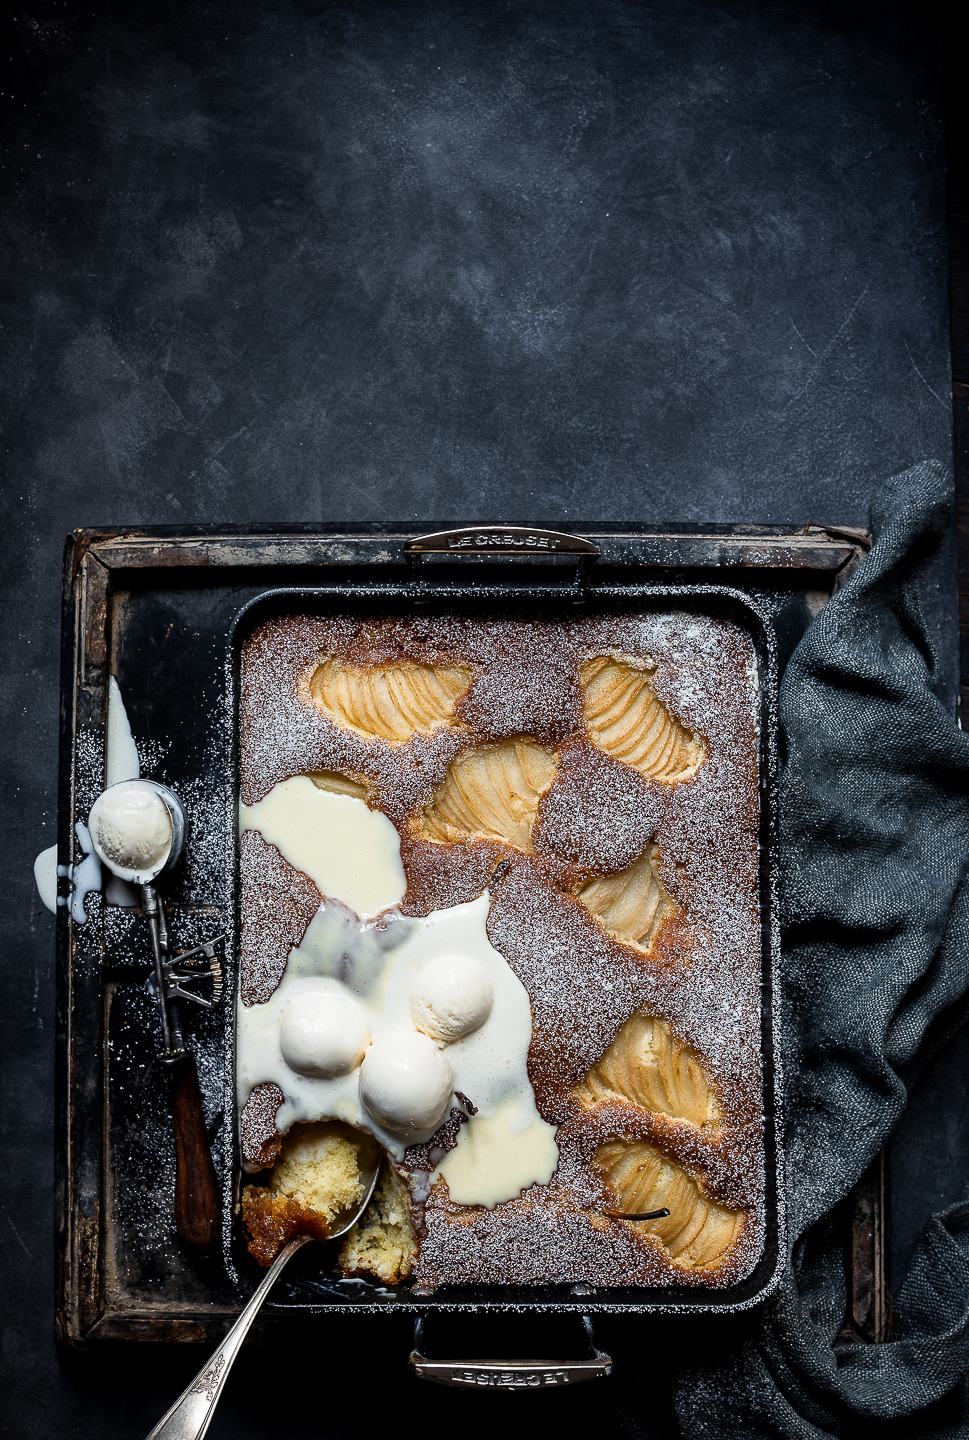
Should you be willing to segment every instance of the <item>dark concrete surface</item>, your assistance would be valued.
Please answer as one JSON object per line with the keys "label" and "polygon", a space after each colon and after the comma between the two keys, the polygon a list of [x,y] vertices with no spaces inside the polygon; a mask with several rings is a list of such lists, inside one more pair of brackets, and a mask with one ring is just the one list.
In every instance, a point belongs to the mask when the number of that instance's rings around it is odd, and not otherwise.
{"label": "dark concrete surface", "polygon": [[[64,532],[78,525],[312,519],[597,520],[864,522],[878,480],[927,455],[948,460],[951,446],[938,40],[930,6],[805,3],[542,3],[440,4],[440,0],[92,5],[31,0],[3,21],[2,411],[5,420],[0,718],[7,744],[0,789],[6,875],[0,955],[4,1184],[0,1187],[2,1434],[19,1437],[143,1435],[199,1364],[196,1352],[57,1357],[52,1324],[53,923],[33,891],[30,861],[54,836],[60,554]],[[212,1437],[359,1435],[359,1402],[420,1405],[421,1424],[589,1425],[602,1396],[470,1397],[411,1389],[402,1368],[410,1337],[390,1318],[379,1332],[321,1324],[234,1375]],[[896,1263],[904,1263],[923,1216],[964,1189],[969,1163],[960,1118],[969,1081],[969,1049],[960,1037],[921,1081],[896,1159]],[[927,594],[945,661],[944,697],[955,697],[955,596],[950,553]],[[604,1329],[630,1375],[656,1326]],[[675,1434],[662,1398],[640,1412],[641,1434]],[[690,1331],[663,1329],[670,1360]]]}

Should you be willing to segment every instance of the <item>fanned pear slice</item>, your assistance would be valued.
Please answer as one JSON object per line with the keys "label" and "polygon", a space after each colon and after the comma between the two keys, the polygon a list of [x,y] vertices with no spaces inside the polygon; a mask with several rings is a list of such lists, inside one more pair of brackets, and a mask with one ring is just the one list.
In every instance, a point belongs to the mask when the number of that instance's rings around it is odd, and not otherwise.
{"label": "fanned pear slice", "polygon": [[338,771],[315,771],[307,774],[317,788],[333,793],[341,794],[366,801],[370,790],[364,781]]}
{"label": "fanned pear slice", "polygon": [[580,680],[584,694],[583,717],[590,737],[601,749],[650,778],[666,784],[690,777],[697,770],[703,758],[703,743],[679,722],[656,697],[650,685],[650,671],[606,655],[586,660],[580,668]]}
{"label": "fanned pear slice", "polygon": [[361,668],[347,665],[332,655],[316,668],[309,680],[309,690],[315,704],[330,714],[340,724],[366,736],[394,743],[404,743],[419,731],[428,732],[453,722],[456,702],[471,684],[471,670],[462,665],[436,666],[419,663]]}
{"label": "fanned pear slice", "polygon": [[591,912],[607,931],[623,942],[648,952],[663,921],[676,907],[659,880],[656,867],[657,846],[651,844],[632,865],[617,873],[595,877],[577,890],[576,896]]}
{"label": "fanned pear slice", "polygon": [[621,1138],[600,1146],[594,1158],[608,1185],[618,1199],[617,1210],[625,1214],[648,1213],[665,1207],[671,1212],[667,1217],[641,1223],[642,1228],[660,1240],[676,1264],[691,1268],[714,1267],[731,1246],[744,1224],[744,1214],[721,1206],[705,1195],[691,1175],[644,1142]]}
{"label": "fanned pear slice", "polygon": [[668,1024],[660,1018],[637,1011],[627,1020],[606,1052],[590,1070],[575,1092],[581,1103],[588,1108],[602,1102],[619,1100],[701,1126],[719,1114],[715,1098],[699,1058],[692,1049],[673,1035]]}
{"label": "fanned pear slice", "polygon": [[539,801],[554,779],[557,764],[556,753],[524,737],[514,737],[492,745],[473,749],[457,757],[450,765],[443,784],[424,811],[422,823],[423,838],[440,843],[453,843],[472,838],[498,840],[532,854],[531,832]]}

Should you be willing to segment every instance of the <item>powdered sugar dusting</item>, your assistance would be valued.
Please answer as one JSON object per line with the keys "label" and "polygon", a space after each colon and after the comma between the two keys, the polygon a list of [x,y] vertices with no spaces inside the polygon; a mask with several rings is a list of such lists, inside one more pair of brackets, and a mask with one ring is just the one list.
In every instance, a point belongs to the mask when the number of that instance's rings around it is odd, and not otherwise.
{"label": "powdered sugar dusting", "polygon": [[263,1083],[252,1088],[240,1115],[240,1143],[244,1167],[255,1171],[273,1164],[279,1153],[281,1136],[277,1132],[276,1117],[280,1108],[285,1102],[285,1096],[279,1087],[271,1083]]}
{"label": "powdered sugar dusting", "polygon": [[240,846],[241,914],[240,945],[241,997],[244,1005],[265,1004],[270,998],[284,975],[290,950],[299,945],[322,900],[319,890],[309,878],[286,861],[275,846],[268,844],[256,829],[243,833]]}

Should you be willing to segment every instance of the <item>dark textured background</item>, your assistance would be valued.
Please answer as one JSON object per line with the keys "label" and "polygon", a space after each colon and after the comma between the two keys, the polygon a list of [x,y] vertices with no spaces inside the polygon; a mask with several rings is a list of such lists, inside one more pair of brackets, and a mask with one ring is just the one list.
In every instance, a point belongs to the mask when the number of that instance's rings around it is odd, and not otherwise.
{"label": "dark textured background", "polygon": [[[785,521],[863,523],[878,480],[928,455],[948,461],[951,447],[938,37],[927,6],[763,3],[355,3],[47,4],[19,6],[3,39],[2,413],[5,477],[0,809],[8,866],[0,951],[5,1179],[0,1189],[3,1363],[9,1388],[0,1435],[142,1435],[199,1362],[196,1354],[56,1359],[52,1337],[51,1191],[53,922],[36,900],[28,861],[53,838],[60,550],[74,525],[324,519]],[[295,1410],[273,1419],[284,1356],[236,1375],[211,1436],[358,1434],[353,1414],[332,1397],[363,1386],[381,1406],[410,1393],[399,1367],[408,1336],[389,1319],[377,1337],[388,1389],[374,1385],[365,1336],[319,1325],[299,1343]],[[959,1037],[917,1090],[895,1153],[896,1268],[903,1266],[922,1218],[966,1188],[969,1042]],[[593,1399],[464,1397],[424,1390],[429,1418],[468,1426],[468,1405],[513,1427],[583,1416]],[[944,699],[955,697],[955,603],[950,555],[927,596],[946,659]],[[631,1365],[652,1329],[646,1323],[623,1353]],[[664,1434],[664,1402],[655,1400],[649,1425]]]}

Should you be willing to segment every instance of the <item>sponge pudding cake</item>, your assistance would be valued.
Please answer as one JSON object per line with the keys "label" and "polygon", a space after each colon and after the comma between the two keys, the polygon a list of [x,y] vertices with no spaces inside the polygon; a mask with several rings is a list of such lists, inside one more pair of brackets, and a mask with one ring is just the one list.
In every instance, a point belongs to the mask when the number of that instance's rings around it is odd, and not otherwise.
{"label": "sponge pudding cake", "polygon": [[[241,700],[240,987],[237,1028],[241,1158],[253,1177],[242,1204],[254,1255],[267,1264],[287,1226],[324,1226],[353,1188],[356,1135],[375,1135],[388,1157],[369,1210],[340,1247],[342,1271],[428,1287],[458,1283],[730,1287],[751,1273],[764,1245],[764,1164],[760,1029],[758,675],[751,639],[741,627],[705,615],[648,612],[569,620],[287,615],[259,625],[243,647]],[[669,1215],[645,1222],[630,1217],[664,1208]]]}

